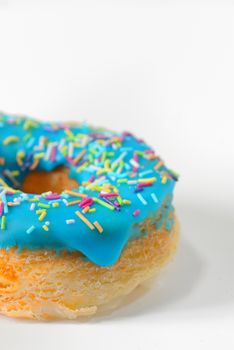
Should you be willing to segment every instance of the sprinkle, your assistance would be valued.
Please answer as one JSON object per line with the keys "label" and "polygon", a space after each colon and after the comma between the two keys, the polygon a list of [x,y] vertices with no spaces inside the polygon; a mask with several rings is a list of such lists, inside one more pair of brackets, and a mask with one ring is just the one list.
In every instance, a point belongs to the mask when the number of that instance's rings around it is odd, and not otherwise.
{"label": "sprinkle", "polygon": [[52,194],[49,194],[43,198],[47,199],[45,200],[56,200],[61,198],[61,196],[55,193],[50,193]]}
{"label": "sprinkle", "polygon": [[162,160],[161,160],[155,165],[154,169],[157,170],[158,170],[164,165],[164,161]]}
{"label": "sprinkle", "polygon": [[46,224],[42,226],[45,231],[49,231],[49,228]]}
{"label": "sprinkle", "polygon": [[32,203],[30,207],[30,211],[33,211],[35,208],[35,203]]}
{"label": "sprinkle", "polygon": [[2,216],[4,209],[4,203],[2,202],[0,202],[0,218]]}
{"label": "sprinkle", "polygon": [[0,158],[0,165],[2,165],[2,167],[5,163],[5,158],[1,157]]}
{"label": "sprinkle", "polygon": [[49,209],[50,207],[50,205],[49,204],[39,203],[38,202],[38,207],[46,209]]}
{"label": "sprinkle", "polygon": [[82,201],[80,200],[75,200],[73,201],[67,202],[67,206],[70,206],[78,204]]}
{"label": "sprinkle", "polygon": [[88,197],[87,196],[86,194],[81,193],[68,190],[65,190],[64,193],[69,195],[72,196],[84,198]]}
{"label": "sprinkle", "polygon": [[133,159],[132,158],[129,162],[134,168],[138,169],[140,166],[138,162],[137,162]]}
{"label": "sprinkle", "polygon": [[66,224],[70,225],[68,224],[74,224],[75,222],[75,220],[73,219],[67,219],[66,222]]}
{"label": "sprinkle", "polygon": [[73,162],[76,166],[78,164],[80,160],[81,160],[86,153],[86,150],[81,151],[73,160]]}
{"label": "sprinkle", "polygon": [[131,203],[131,201],[129,200],[123,199],[123,204],[130,205]]}
{"label": "sprinkle", "polygon": [[75,213],[88,227],[92,230],[94,230],[94,226],[92,224],[81,212],[77,211]]}
{"label": "sprinkle", "polygon": [[163,184],[167,184],[166,183],[168,179],[166,175],[165,175],[163,176],[162,177],[161,183]]}
{"label": "sprinkle", "polygon": [[91,212],[96,212],[96,208],[93,208],[89,209],[89,213],[90,212],[93,213]]}
{"label": "sprinkle", "polygon": [[32,226],[27,229],[26,232],[28,234],[30,234],[35,230],[35,226],[32,225]]}
{"label": "sprinkle", "polygon": [[103,198],[108,197],[117,197],[118,195],[118,193],[112,192],[110,193],[100,193],[99,196],[101,197],[105,197]]}
{"label": "sprinkle", "polygon": [[95,202],[111,210],[114,210],[115,208],[115,207],[98,198],[94,197],[93,198],[94,202]]}
{"label": "sprinkle", "polygon": [[53,201],[52,206],[55,208],[59,207],[59,203],[58,202],[54,202]]}
{"label": "sprinkle", "polygon": [[156,177],[151,177],[153,178],[146,178],[138,179],[138,183],[146,183],[144,182],[149,183],[153,183],[157,180]]}
{"label": "sprinkle", "polygon": [[34,159],[33,163],[32,164],[29,169],[32,171],[36,169],[39,164],[39,159]]}
{"label": "sprinkle", "polygon": [[142,203],[143,205],[147,205],[148,204],[146,200],[144,198],[140,193],[137,193],[137,196]]}
{"label": "sprinkle", "polygon": [[99,232],[100,233],[104,232],[103,231],[103,228],[98,221],[95,221],[93,224],[97,229]]}
{"label": "sprinkle", "polygon": [[154,172],[152,171],[154,170],[147,170],[145,171],[144,171],[140,173],[139,172],[139,177],[144,177],[142,176],[148,175]]}
{"label": "sprinkle", "polygon": [[89,212],[90,206],[86,205],[88,206],[84,207],[84,210],[83,208],[82,213],[84,213]]}
{"label": "sprinkle", "polygon": [[6,228],[6,216],[2,216],[1,223],[1,230],[5,230]]}
{"label": "sprinkle", "polygon": [[132,214],[134,216],[136,216],[140,214],[140,209],[135,210]]}
{"label": "sprinkle", "polygon": [[20,139],[16,136],[12,135],[7,137],[3,140],[3,144],[5,145],[9,145],[11,143],[20,141],[18,140]]}
{"label": "sprinkle", "polygon": [[157,203],[158,203],[158,199],[155,193],[151,193],[151,196],[154,202]]}
{"label": "sprinkle", "polygon": [[45,219],[46,214],[47,214],[45,210],[43,210],[38,219],[40,220],[38,221],[43,221],[44,217]]}

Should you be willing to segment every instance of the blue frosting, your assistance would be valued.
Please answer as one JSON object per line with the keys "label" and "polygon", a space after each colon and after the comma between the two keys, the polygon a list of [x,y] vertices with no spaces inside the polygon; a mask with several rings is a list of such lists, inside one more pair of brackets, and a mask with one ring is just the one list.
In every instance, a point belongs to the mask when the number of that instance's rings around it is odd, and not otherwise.
{"label": "blue frosting", "polygon": [[[102,266],[107,266],[115,263],[129,239],[140,235],[139,223],[148,218],[154,219],[166,200],[169,204],[162,213],[161,218],[156,224],[157,229],[169,218],[173,188],[177,178],[174,172],[168,169],[147,144],[128,133],[120,134],[83,124],[62,124],[40,123],[28,118],[0,114],[0,248],[8,248],[16,246],[20,249],[26,248],[31,250],[40,249],[75,251],[80,251],[93,262]],[[39,195],[22,193],[20,187],[25,177],[29,174],[33,165],[37,166],[36,170],[50,171],[60,165],[69,166],[69,176],[77,181],[81,185],[71,193],[66,191],[57,197],[50,193]],[[83,200],[80,194],[91,200],[89,211],[82,212],[83,208],[76,204],[67,206],[69,202],[76,200]],[[114,193],[113,197],[104,197],[109,192]],[[88,220],[92,228],[84,222],[82,217]],[[167,227],[171,228],[171,221],[167,221]],[[38,220],[45,210],[45,217]],[[76,214],[77,211],[81,213],[82,218]],[[96,221],[103,230],[97,228]]]}

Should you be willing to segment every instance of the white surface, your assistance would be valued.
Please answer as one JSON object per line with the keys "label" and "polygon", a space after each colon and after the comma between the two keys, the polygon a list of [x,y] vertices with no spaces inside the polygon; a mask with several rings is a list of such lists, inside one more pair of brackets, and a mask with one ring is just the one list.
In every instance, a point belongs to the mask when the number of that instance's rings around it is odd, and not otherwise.
{"label": "white surface", "polygon": [[219,1],[213,2],[125,1],[98,1],[36,2],[0,0],[0,109],[8,112],[23,113],[44,119],[85,119],[92,123],[119,130],[128,129],[145,138],[162,155],[169,165],[180,172],[181,178],[175,193],[175,201],[182,228],[182,235],[178,254],[151,289],[139,288],[129,302],[113,313],[87,322],[35,323],[9,320],[4,317],[0,318],[0,349],[84,349],[188,349],[232,349],[234,345],[233,327],[234,311],[233,251],[234,243],[234,187],[233,183],[234,169],[234,103],[234,9],[231,2]]}

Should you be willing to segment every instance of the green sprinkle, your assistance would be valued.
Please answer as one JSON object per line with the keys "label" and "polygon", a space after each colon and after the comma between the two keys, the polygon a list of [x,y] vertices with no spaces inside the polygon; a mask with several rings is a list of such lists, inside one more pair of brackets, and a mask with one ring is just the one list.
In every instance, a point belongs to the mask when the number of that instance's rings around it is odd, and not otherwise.
{"label": "green sprinkle", "polygon": [[50,207],[50,205],[49,204],[39,203],[38,204],[38,205],[40,208],[49,209]]}
{"label": "green sprinkle", "polygon": [[93,201],[111,210],[114,210],[115,209],[114,206],[111,205],[102,200],[101,200],[98,198],[94,197],[91,199],[95,200]]}
{"label": "green sprinkle", "polygon": [[6,228],[6,216],[2,216],[1,223],[1,230],[5,230]]}

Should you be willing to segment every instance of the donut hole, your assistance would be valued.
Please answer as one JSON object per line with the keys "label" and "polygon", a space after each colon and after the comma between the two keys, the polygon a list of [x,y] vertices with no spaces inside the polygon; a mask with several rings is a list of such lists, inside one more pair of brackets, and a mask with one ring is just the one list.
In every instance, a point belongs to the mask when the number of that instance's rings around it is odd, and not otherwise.
{"label": "donut hole", "polygon": [[78,187],[78,182],[75,180],[69,177],[69,168],[63,166],[59,166],[49,172],[45,171],[34,171],[28,174],[24,179],[22,186],[22,191],[26,193],[30,193],[41,194],[41,193],[51,191],[58,194],[65,190],[70,190]]}

